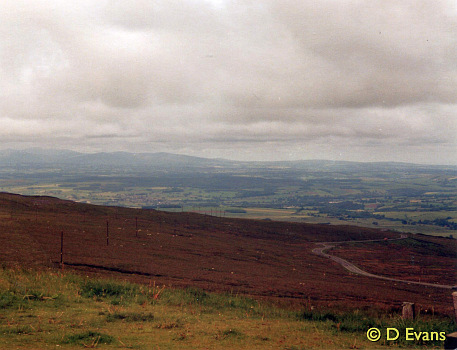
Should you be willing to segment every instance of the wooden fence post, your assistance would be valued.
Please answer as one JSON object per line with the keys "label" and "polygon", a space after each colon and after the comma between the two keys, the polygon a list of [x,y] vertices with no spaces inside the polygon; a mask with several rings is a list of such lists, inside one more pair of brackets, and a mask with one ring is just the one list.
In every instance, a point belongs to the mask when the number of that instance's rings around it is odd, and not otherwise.
{"label": "wooden fence post", "polygon": [[108,247],[109,243],[109,222],[107,219],[106,224],[106,244]]}
{"label": "wooden fence post", "polygon": [[407,320],[411,320],[415,319],[415,304],[410,302],[405,302],[403,303],[402,314],[402,319]]}
{"label": "wooden fence post", "polygon": [[135,217],[135,236],[138,237],[138,217]]}
{"label": "wooden fence post", "polygon": [[64,264],[63,259],[63,231],[61,231],[61,236],[60,253],[60,264],[63,269]]}

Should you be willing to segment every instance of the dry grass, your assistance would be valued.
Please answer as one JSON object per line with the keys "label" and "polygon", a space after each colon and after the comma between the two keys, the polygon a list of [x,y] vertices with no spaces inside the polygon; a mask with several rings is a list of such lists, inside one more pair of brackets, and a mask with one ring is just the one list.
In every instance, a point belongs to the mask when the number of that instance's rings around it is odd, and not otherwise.
{"label": "dry grass", "polygon": [[[198,289],[176,289],[160,286],[134,284],[127,282],[89,278],[61,272],[12,269],[1,269],[0,274],[1,286],[0,295],[3,302],[1,311],[0,338],[1,349],[42,349],[53,348],[70,349],[93,348],[130,349],[372,349],[374,345],[365,338],[366,329],[346,331],[341,330],[341,320],[357,322],[353,315],[351,319],[343,314],[320,313],[331,317],[321,317],[318,310],[304,313],[288,308],[280,308],[268,303],[236,295],[208,293]],[[44,297],[28,298],[33,289],[33,295],[39,295]],[[359,314],[359,319],[368,317],[364,314]],[[395,348],[398,344],[386,344]],[[412,346],[403,342],[402,346]]]}

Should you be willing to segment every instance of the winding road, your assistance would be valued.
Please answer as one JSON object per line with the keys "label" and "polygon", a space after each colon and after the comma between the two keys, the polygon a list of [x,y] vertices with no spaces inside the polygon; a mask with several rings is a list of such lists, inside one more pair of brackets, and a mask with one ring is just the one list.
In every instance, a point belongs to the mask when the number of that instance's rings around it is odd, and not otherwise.
{"label": "winding road", "polygon": [[[334,247],[338,244],[347,243],[366,243],[373,242],[386,241],[386,239],[378,239],[376,240],[346,241],[328,242],[315,242],[323,246],[312,249],[312,253],[322,257],[328,258],[336,262],[342,266],[349,271],[356,274],[368,277],[380,279],[389,281],[433,287],[445,289],[451,289],[456,288],[456,286],[437,284],[415,281],[404,280],[380,275],[376,275],[365,271],[359,268],[350,262],[346,260],[336,256],[325,253],[325,251],[330,249]],[[393,241],[397,240],[406,239],[408,236],[404,234],[401,234],[400,238],[387,239],[389,241]]]}

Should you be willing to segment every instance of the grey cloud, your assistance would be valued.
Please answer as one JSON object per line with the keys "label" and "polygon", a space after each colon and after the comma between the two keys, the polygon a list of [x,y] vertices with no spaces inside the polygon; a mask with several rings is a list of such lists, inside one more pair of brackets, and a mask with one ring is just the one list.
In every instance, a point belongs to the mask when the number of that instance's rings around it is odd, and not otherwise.
{"label": "grey cloud", "polygon": [[309,66],[315,66],[318,75],[323,71],[319,68],[324,67],[325,76],[321,79],[334,85],[334,90],[322,83],[325,90],[323,104],[333,101],[335,106],[394,105],[401,105],[424,101],[430,101],[450,103],[456,102],[457,96],[455,92],[457,71],[454,62],[457,55],[457,28],[455,24],[455,15],[450,15],[452,3],[447,1],[368,1],[347,1],[337,3],[333,1],[291,1],[271,2],[272,9],[281,22],[287,27],[301,48],[304,59],[317,60]]}
{"label": "grey cloud", "polygon": [[86,0],[77,2],[33,0],[5,0],[0,5],[0,133],[4,146],[37,143],[76,149],[174,150],[192,154],[234,157],[299,157],[382,159],[390,156],[403,161],[436,161],[436,154],[442,152],[455,162],[457,93],[457,11],[453,2],[444,0],[406,1],[313,1],[309,0],[261,1],[239,0],[214,2],[203,0],[181,1],[146,1]]}

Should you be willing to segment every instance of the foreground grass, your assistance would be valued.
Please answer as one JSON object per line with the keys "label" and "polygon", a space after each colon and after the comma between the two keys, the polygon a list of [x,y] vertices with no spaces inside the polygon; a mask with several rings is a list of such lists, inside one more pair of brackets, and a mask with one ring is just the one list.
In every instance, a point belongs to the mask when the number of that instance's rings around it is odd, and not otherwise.
{"label": "foreground grass", "polygon": [[358,311],[342,313],[322,310],[290,310],[241,296],[230,294],[215,294],[192,288],[182,290],[153,285],[142,285],[119,281],[90,278],[52,270],[43,271],[0,268],[0,349],[45,349],[49,348],[70,349],[92,348],[121,349],[333,349],[365,349],[393,347],[442,347],[442,342],[406,342],[402,339],[389,343],[383,340],[377,343],[368,342],[365,332],[371,327],[383,328],[388,327],[413,327],[417,330],[436,330],[449,332],[456,325],[445,319],[418,320],[406,325],[396,316],[372,316]]}

